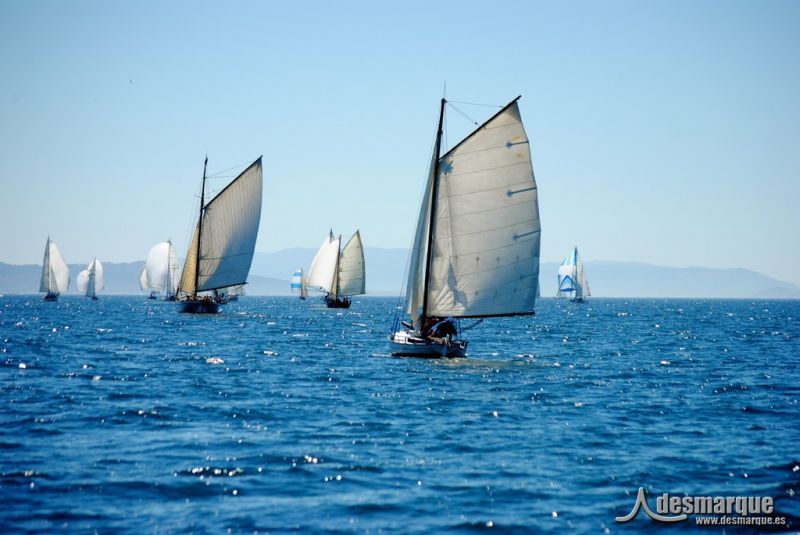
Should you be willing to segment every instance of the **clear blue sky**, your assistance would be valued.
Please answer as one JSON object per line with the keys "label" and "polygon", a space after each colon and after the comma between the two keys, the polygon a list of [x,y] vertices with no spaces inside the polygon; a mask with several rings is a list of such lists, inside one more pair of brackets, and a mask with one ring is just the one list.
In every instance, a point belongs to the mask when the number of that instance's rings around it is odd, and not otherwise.
{"label": "clear blue sky", "polygon": [[[504,104],[519,93],[540,193],[543,260],[559,260],[577,243],[587,260],[632,260],[672,266],[745,267],[800,284],[800,53],[800,2],[671,1],[589,2],[60,2],[5,1],[0,4],[0,180],[0,260],[13,263],[39,263],[48,233],[55,239],[68,262],[138,260],[155,242],[172,237],[183,256],[196,205],[205,152],[212,172],[244,164],[264,154],[265,196],[257,251],[319,245],[330,226],[346,235],[359,228],[367,246],[409,247],[444,83],[452,100]],[[448,137],[452,143],[469,130],[469,123],[451,110]],[[491,108],[458,106],[479,121],[489,117]]]}

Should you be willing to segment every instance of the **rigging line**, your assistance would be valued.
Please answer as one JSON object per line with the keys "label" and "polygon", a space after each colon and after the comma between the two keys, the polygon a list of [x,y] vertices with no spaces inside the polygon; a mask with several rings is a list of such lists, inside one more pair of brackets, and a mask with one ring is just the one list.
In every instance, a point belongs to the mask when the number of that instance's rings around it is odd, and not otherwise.
{"label": "rigging line", "polygon": [[229,168],[221,170],[213,174],[209,174],[206,178],[212,178],[212,177],[216,178],[225,173],[239,168],[243,168],[247,166],[249,164],[246,162]]}
{"label": "rigging line", "polygon": [[450,102],[448,102],[451,108],[458,112],[460,114],[468,120],[474,124],[476,125],[480,124],[478,122],[464,112]]}
{"label": "rigging line", "polygon": [[497,108],[501,108],[504,106],[502,105],[486,104],[482,103],[478,103],[462,101],[451,101],[449,100],[448,102],[452,103],[479,106]]}

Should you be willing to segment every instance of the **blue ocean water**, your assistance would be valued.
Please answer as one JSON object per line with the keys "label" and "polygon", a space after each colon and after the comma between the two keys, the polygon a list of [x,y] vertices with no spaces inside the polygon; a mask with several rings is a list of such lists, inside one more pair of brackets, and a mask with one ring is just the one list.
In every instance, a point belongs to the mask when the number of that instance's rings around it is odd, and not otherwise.
{"label": "blue ocean water", "polygon": [[389,357],[386,340],[396,299],[356,298],[350,310],[328,310],[312,299],[246,297],[215,316],[180,315],[172,304],[131,297],[103,297],[95,303],[76,296],[45,304],[39,296],[0,296],[0,530],[8,532],[70,530],[144,532],[422,532],[490,530],[502,532],[625,532],[677,528],[639,516],[627,525],[614,522],[632,509],[639,486],[654,496],[669,494],[772,496],[794,531],[800,528],[800,301],[594,299],[582,305],[542,298],[535,318],[490,319],[468,332],[471,357],[454,361]]}

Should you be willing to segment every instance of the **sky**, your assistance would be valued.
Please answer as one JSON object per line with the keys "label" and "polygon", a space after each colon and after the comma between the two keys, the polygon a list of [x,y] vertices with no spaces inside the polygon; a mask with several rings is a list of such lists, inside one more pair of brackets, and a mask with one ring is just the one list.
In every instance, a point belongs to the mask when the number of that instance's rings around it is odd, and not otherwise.
{"label": "sky", "polygon": [[[576,244],[586,260],[636,261],[668,266],[741,267],[800,285],[800,71],[800,3],[775,1],[439,2],[291,2],[5,1],[0,4],[0,261],[39,264],[49,234],[69,263],[88,263],[93,257],[114,262],[141,260],[153,244],[171,237],[182,257],[195,219],[205,154],[209,157],[210,190],[217,190],[260,154],[264,157],[264,199],[257,251],[319,246],[329,230],[348,236],[359,228],[366,247],[409,247],[435,134],[439,98],[501,106],[521,93],[520,110],[529,137],[539,192],[543,261],[558,261]],[[474,126],[456,110],[447,109],[447,142],[454,144]],[[457,104],[457,109],[481,123],[498,108]]]}

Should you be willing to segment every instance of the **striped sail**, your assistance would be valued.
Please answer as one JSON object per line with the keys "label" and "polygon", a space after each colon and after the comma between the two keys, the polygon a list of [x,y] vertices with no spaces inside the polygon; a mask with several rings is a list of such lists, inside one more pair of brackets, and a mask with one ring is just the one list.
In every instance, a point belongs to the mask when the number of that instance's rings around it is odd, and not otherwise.
{"label": "striped sail", "polygon": [[577,247],[574,247],[560,265],[558,272],[558,286],[557,297],[579,299],[590,296],[588,282],[584,271],[582,259],[579,254]]}
{"label": "striped sail", "polygon": [[299,291],[302,286],[302,269],[297,269],[293,274],[291,280],[291,290],[295,290]]}

